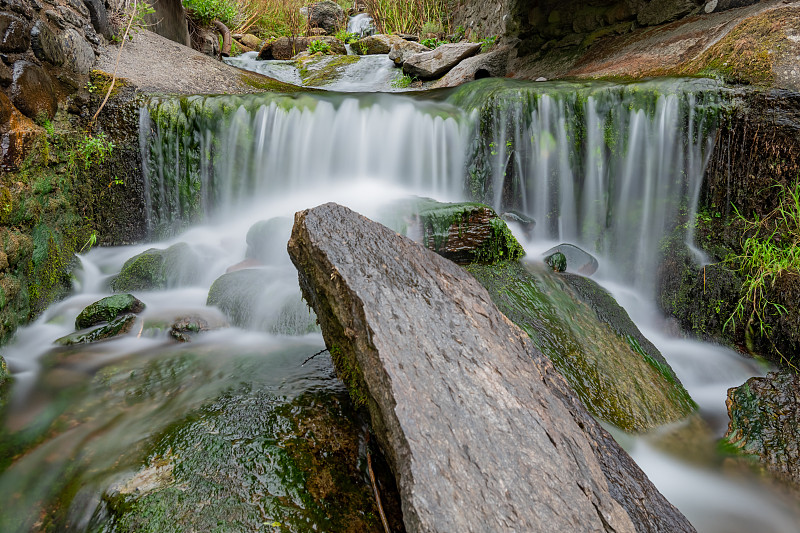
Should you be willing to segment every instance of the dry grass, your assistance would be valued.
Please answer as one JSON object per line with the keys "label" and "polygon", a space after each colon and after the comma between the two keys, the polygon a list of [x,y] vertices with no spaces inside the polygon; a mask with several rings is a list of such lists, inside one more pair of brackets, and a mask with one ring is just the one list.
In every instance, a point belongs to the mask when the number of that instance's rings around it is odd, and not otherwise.
{"label": "dry grass", "polygon": [[398,33],[420,34],[424,28],[435,31],[425,31],[429,33],[444,34],[450,31],[449,13],[446,0],[365,0],[368,12],[372,15],[378,33]]}

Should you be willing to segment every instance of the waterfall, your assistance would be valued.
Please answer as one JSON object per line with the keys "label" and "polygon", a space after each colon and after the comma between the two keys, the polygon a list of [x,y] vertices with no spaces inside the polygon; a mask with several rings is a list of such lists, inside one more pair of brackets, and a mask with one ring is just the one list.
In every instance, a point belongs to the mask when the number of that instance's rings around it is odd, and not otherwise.
{"label": "waterfall", "polygon": [[221,215],[267,198],[364,180],[442,199],[472,199],[488,203],[498,210],[517,209],[536,219],[535,240],[545,243],[572,242],[604,259],[605,273],[648,290],[659,258],[659,242],[669,231],[692,215],[712,143],[715,122],[723,103],[718,85],[706,80],[679,80],[626,84],[602,83],[522,83],[503,80],[482,80],[432,98],[415,100],[407,96],[299,96],[197,97],[152,100],[142,113],[143,146],[151,227],[160,231],[202,216]]}

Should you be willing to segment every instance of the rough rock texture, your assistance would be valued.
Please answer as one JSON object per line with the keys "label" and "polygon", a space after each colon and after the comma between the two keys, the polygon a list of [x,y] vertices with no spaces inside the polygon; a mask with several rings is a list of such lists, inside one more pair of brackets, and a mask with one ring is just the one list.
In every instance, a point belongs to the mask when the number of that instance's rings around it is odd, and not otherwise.
{"label": "rough rock texture", "polygon": [[41,114],[48,118],[53,118],[57,109],[58,103],[52,79],[46,70],[34,63],[23,61],[19,61],[14,64],[13,81],[9,91],[12,103],[26,116],[33,119]]}
{"label": "rough rock texture", "polygon": [[170,40],[188,47],[191,43],[186,16],[185,10],[180,0],[151,0],[149,2],[156,12],[146,15],[145,19],[148,24],[148,28],[153,32]]}
{"label": "rough rock texture", "polygon": [[762,0],[710,0],[705,3],[703,10],[706,13],[718,12],[752,5],[757,3]]}
{"label": "rough rock texture", "polygon": [[567,384],[521,330],[514,326],[493,306],[486,291],[461,268],[382,226],[336,204],[328,204],[297,214],[288,250],[298,270],[304,297],[316,310],[337,369],[357,399],[367,403],[376,432],[397,479],[403,505],[404,522],[409,531],[694,531],[691,525],[656,490],[629,457],[586,411]]}
{"label": "rough rock texture", "polygon": [[525,267],[516,261],[489,266],[471,265],[468,269],[488,291],[492,300],[505,315],[529,334],[535,345],[551,360],[586,406],[595,416],[629,432],[647,431],[667,423],[678,421],[691,414],[696,406],[656,347],[645,338],[618,303],[602,288],[590,279],[575,275],[548,273],[547,268],[530,264]]}
{"label": "rough rock texture", "polygon": [[266,42],[259,52],[258,59],[265,60],[275,59],[276,60],[288,60],[307,50],[310,43],[316,40],[321,40],[330,45],[332,53],[342,55],[346,54],[346,49],[344,44],[336,38],[328,36],[314,36],[310,37],[281,37],[273,41]]}
{"label": "rough rock texture", "polygon": [[139,313],[145,309],[145,304],[130,294],[120,294],[107,297],[95,302],[83,309],[76,318],[75,325],[77,329],[84,329],[105,322],[110,322],[122,314],[135,314]]}
{"label": "rough rock texture", "polygon": [[326,34],[332,35],[344,27],[347,19],[343,9],[333,1],[326,0],[308,6],[308,25],[312,28],[320,28],[324,30]]}
{"label": "rough rock texture", "polygon": [[507,73],[507,67],[510,50],[507,46],[488,53],[478,55],[464,60],[457,65],[433,85],[434,88],[445,87],[453,87],[469,81],[490,77],[504,77]]}
{"label": "rough rock texture", "polygon": [[637,22],[643,26],[653,26],[676,20],[687,15],[696,9],[699,3],[698,0],[651,0],[643,5],[639,10],[637,14]]}
{"label": "rough rock texture", "polygon": [[407,41],[398,35],[392,34],[379,34],[365,37],[351,44],[351,48],[353,52],[359,55],[366,55],[389,54],[394,46],[405,47],[409,41]]}
{"label": "rough rock texture", "polygon": [[465,59],[478,53],[481,47],[480,43],[457,43],[442,45],[431,51],[415,55],[407,59],[403,65],[403,72],[407,75],[425,80],[439,78],[445,74]]}
{"label": "rough rock texture", "polygon": [[402,43],[393,44],[389,52],[389,59],[393,61],[396,66],[401,66],[410,56],[417,54],[430,51],[430,48],[416,42],[410,41],[403,39]]}
{"label": "rough rock texture", "polygon": [[726,441],[745,454],[755,456],[772,472],[796,485],[800,485],[800,376],[790,371],[769,373],[765,378],[751,378],[742,386],[729,389],[726,402],[730,419],[728,430],[725,436]]}

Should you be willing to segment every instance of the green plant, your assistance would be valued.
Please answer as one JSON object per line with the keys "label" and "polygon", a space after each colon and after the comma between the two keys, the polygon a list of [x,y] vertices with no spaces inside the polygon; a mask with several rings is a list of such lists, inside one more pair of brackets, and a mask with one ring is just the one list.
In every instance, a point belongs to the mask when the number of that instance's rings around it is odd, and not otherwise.
{"label": "green plant", "polygon": [[481,50],[482,52],[486,52],[488,50],[492,47],[493,47],[497,40],[497,36],[493,34],[493,36],[486,37],[486,38],[480,41],[481,45]]}
{"label": "green plant", "polygon": [[320,52],[324,54],[329,54],[331,51],[331,46],[326,42],[320,39],[309,42],[307,51],[311,54],[314,54]]}
{"label": "green plant", "polygon": [[398,88],[402,89],[407,88],[417,79],[408,75],[404,75],[391,82],[391,87]]}
{"label": "green plant", "polygon": [[108,139],[105,133],[100,133],[95,136],[88,134],[78,139],[74,147],[68,154],[68,160],[70,167],[82,166],[84,170],[87,170],[94,164],[100,165],[104,163],[115,147],[114,143]]}
{"label": "green plant", "polygon": [[346,44],[350,44],[360,39],[359,35],[355,33],[347,32],[346,29],[342,29],[335,34],[335,38],[345,43]]}
{"label": "green plant", "polygon": [[449,26],[449,12],[447,0],[365,0],[367,10],[373,18],[375,27],[378,33],[403,33],[420,34],[424,27],[436,29],[435,33],[447,33]]}
{"label": "green plant", "polygon": [[86,243],[83,246],[78,253],[82,253],[85,251],[89,251],[96,244],[97,240],[97,236],[96,232],[93,231],[90,236]]}
{"label": "green plant", "polygon": [[446,41],[441,41],[436,38],[430,38],[426,39],[420,40],[420,44],[427,47],[427,48],[434,49],[443,44],[446,44]]}
{"label": "green plant", "polygon": [[420,31],[421,34],[440,34],[444,33],[444,29],[440,21],[436,20],[428,20],[421,26]]}
{"label": "green plant", "polygon": [[[781,184],[773,185],[780,190],[780,202],[777,208],[762,219],[757,216],[752,220],[748,220],[734,207],[738,221],[743,224],[745,229],[743,236],[741,253],[730,256],[725,260],[746,277],[741,288],[741,296],[733,312],[726,321],[722,329],[735,326],[737,320],[757,323],[761,336],[769,336],[770,332],[766,319],[769,312],[786,313],[786,308],[768,299],[768,292],[780,276],[786,273],[800,273],[800,180],[792,186]],[[780,355],[788,363],[784,355]]]}
{"label": "green plant", "polygon": [[454,33],[450,37],[450,42],[455,43],[459,42],[465,38],[466,32],[465,27],[460,25],[456,29]]}
{"label": "green plant", "polygon": [[211,24],[214,20],[218,20],[229,26],[236,26],[236,20],[239,15],[239,7],[235,0],[184,0],[183,4],[193,19],[199,23],[205,25]]}

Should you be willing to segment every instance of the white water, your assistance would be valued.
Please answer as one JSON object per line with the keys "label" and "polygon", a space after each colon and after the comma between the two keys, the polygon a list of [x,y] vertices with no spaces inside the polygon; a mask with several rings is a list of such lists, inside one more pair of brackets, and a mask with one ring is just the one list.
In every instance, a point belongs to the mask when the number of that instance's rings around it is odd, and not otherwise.
{"label": "white water", "polygon": [[[464,172],[471,160],[480,113],[447,101],[418,101],[403,97],[363,97],[227,100],[235,104],[225,120],[205,120],[202,113],[178,120],[182,137],[174,143],[176,123],[153,125],[145,112],[142,119],[144,142],[146,172],[151,180],[149,203],[152,228],[174,229],[182,218],[201,216],[206,220],[157,244],[94,250],[85,256],[76,295],[50,308],[37,322],[21,330],[4,353],[17,379],[8,425],[22,428],[47,407],[36,385],[40,361],[50,349],[52,340],[71,331],[73,320],[82,307],[104,295],[103,278],[116,272],[128,258],[152,246],[160,248],[185,241],[204,258],[204,274],[193,286],[138,294],[148,306],[145,317],[214,313],[203,304],[211,282],[245,257],[245,233],[255,221],[285,215],[329,201],[339,202],[373,218],[380,215],[381,204],[416,193],[445,201],[465,198]],[[598,253],[602,266],[596,277],[608,287],[662,352],[699,405],[714,434],[695,446],[701,456],[725,430],[724,391],[765,370],[729,350],[663,335],[659,317],[650,303],[648,272],[667,221],[676,216],[681,195],[695,196],[707,150],[705,138],[694,139],[678,118],[684,108],[694,111],[693,103],[674,95],[653,98],[655,114],[629,106],[623,95],[602,92],[585,98],[586,147],[577,158],[571,149],[569,101],[544,95],[520,122],[502,123],[490,153],[494,205],[502,207],[501,192],[509,154],[519,170],[523,208],[538,220],[538,233],[533,242],[523,242],[530,256],[558,241],[570,241]],[[697,463],[661,450],[658,436],[636,438],[617,436],[664,494],[685,513],[701,533],[760,531],[782,533],[796,532],[799,514],[782,496],[739,472],[732,476],[717,459]],[[142,335],[98,345],[71,369],[97,369],[111,362],[164,347],[163,337]],[[212,347],[245,342],[272,346],[300,342],[314,348],[322,343],[318,333],[298,338],[233,329],[211,334],[202,343]],[[630,131],[630,149],[610,154],[602,145],[608,120]],[[273,250],[282,264],[275,272],[275,283],[299,299],[295,270],[287,263],[284,247]],[[264,314],[275,313],[287,294],[265,293]],[[181,199],[181,190],[195,190],[199,210],[191,211]],[[7,475],[0,477],[0,494],[16,482]],[[209,110],[213,102],[198,97],[191,104]],[[690,112],[685,122],[690,132],[699,125]],[[509,139],[515,148],[513,155],[501,149]],[[549,207],[540,201],[541,195],[555,200]],[[67,454],[86,444],[79,439]],[[619,224],[617,216],[628,217],[628,225]],[[186,155],[197,150],[197,161]]]}
{"label": "white water", "polygon": [[374,33],[374,26],[372,17],[367,13],[360,13],[349,18],[346,31],[349,33],[353,33],[363,37]]}

